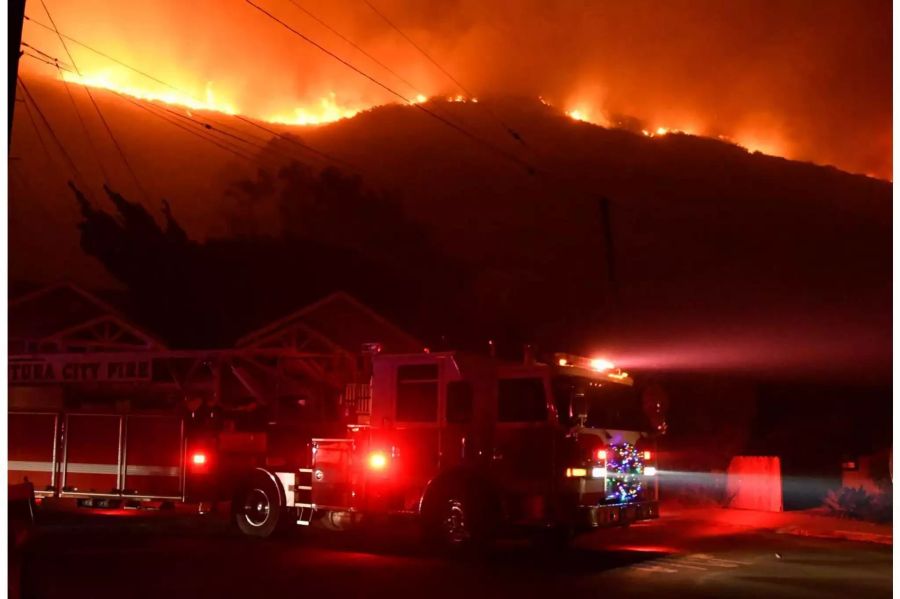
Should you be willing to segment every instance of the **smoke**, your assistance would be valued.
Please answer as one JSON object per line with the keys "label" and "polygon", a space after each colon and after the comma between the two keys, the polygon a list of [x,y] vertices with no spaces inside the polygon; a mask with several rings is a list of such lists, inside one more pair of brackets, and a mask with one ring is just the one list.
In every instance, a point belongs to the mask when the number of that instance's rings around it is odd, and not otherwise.
{"label": "smoke", "polygon": [[[660,127],[731,139],[749,148],[890,179],[891,175],[891,3],[845,0],[807,2],[682,0],[617,2],[517,0],[419,2],[415,0],[370,0],[473,94],[541,96],[564,110],[579,110],[596,123],[614,122],[629,115],[653,130]],[[392,94],[312,47],[244,2],[199,0],[193,2],[111,3],[105,0],[54,0],[48,4],[61,30],[200,97],[227,103],[243,113],[266,119],[321,105],[324,99],[353,112],[398,99]],[[397,73],[386,71],[285,0],[259,0],[268,11],[407,97],[459,94],[461,90],[360,0],[295,0]],[[154,84],[72,44],[77,65],[87,74],[102,72],[135,85],[150,86]],[[57,39],[33,23],[26,23],[24,39],[59,58],[67,58]],[[28,4],[28,15],[46,24],[46,16],[39,4]]]}

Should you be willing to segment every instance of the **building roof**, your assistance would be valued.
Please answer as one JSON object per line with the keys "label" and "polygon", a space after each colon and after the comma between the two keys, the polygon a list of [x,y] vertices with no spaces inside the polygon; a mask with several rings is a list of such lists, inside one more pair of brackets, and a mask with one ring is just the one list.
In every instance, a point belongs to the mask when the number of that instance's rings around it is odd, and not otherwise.
{"label": "building roof", "polygon": [[385,351],[396,352],[417,352],[422,350],[424,344],[348,294],[341,292],[336,292],[287,316],[241,338],[237,343],[238,347],[269,345],[276,343],[278,339],[288,335],[294,330],[300,329],[307,333],[311,332],[323,338],[349,352],[359,351],[362,345],[368,343],[379,343]]}
{"label": "building roof", "polygon": [[18,342],[75,342],[84,346],[103,346],[112,348],[116,346],[151,349],[161,349],[166,346],[153,335],[137,326],[112,306],[90,293],[70,283],[58,283],[38,289],[15,298],[9,302],[8,327],[11,349]]}
{"label": "building roof", "polygon": [[[52,351],[114,351],[118,349],[166,349],[165,344],[153,335],[135,324],[114,307],[92,294],[70,283],[60,283],[41,288],[10,300],[8,317],[10,353],[28,353]],[[328,351],[338,348],[350,354],[358,352],[365,343],[378,343],[386,352],[420,352],[424,344],[345,292],[336,292],[287,316],[249,334],[238,340],[236,347],[282,347],[307,341]]]}

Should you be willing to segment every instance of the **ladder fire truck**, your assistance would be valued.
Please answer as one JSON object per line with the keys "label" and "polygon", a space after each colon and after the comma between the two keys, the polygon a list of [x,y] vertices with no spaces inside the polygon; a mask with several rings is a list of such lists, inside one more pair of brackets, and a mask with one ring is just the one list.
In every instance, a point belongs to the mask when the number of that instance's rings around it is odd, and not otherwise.
{"label": "ladder fire truck", "polygon": [[[240,341],[235,348],[215,350],[172,350],[106,312],[94,313],[96,301],[82,302],[84,293],[63,289],[17,305],[16,322],[48,323],[45,305],[78,305],[63,315],[80,324],[52,323],[61,332],[15,343],[9,359],[9,483],[31,482],[42,503],[71,502],[87,508],[132,509],[227,505],[236,526],[247,535],[267,537],[286,525],[319,525],[337,529],[394,516],[417,517],[428,537],[450,546],[476,544],[512,530],[575,532],[658,517],[655,433],[659,414],[649,414],[629,375],[605,360],[559,354],[513,362],[480,353],[423,351],[420,344],[347,296],[334,296]],[[390,342],[359,344],[359,337],[376,329]],[[381,324],[358,335],[346,335],[354,321]]]}
{"label": "ladder fire truck", "polygon": [[[360,355],[362,382],[347,382],[336,406],[297,398],[291,408],[259,409],[239,414],[197,409],[180,416],[150,408],[123,414],[71,410],[64,413],[14,412],[10,413],[10,481],[26,472],[42,496],[71,498],[88,507],[139,507],[157,502],[199,503],[230,502],[235,524],[246,535],[265,537],[287,524],[308,525],[317,521],[330,528],[345,528],[377,516],[402,515],[418,517],[427,536],[449,546],[482,542],[509,529],[578,531],[658,517],[654,440],[629,376],[603,360],[557,355],[552,362],[507,363],[489,356],[457,352],[388,354],[371,347]],[[94,377],[98,369],[139,375],[142,368],[181,361],[199,363],[215,372],[227,364],[249,388],[255,384],[234,363],[249,359],[247,352],[162,352],[135,364],[119,356],[56,356],[51,363],[12,361],[10,367],[39,377],[61,368],[74,377]],[[311,372],[317,356],[255,350],[253,360],[271,359],[275,369],[303,363],[302,371]]]}

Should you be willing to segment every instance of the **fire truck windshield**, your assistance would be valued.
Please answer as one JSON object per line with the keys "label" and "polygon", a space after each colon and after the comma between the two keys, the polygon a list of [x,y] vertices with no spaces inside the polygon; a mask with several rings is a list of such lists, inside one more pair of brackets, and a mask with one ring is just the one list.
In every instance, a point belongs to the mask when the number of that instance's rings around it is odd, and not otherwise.
{"label": "fire truck windshield", "polygon": [[638,431],[648,431],[652,429],[648,419],[642,408],[640,395],[634,387],[610,383],[601,383],[585,377],[560,376],[553,379],[554,401],[561,423],[568,427],[578,424],[579,413],[586,414],[584,425],[588,427]]}

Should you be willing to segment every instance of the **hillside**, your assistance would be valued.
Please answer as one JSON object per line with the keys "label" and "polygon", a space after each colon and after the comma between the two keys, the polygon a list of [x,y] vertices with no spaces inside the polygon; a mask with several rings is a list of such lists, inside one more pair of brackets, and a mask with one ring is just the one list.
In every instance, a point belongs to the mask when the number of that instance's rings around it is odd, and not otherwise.
{"label": "hillside", "polygon": [[[387,106],[324,127],[288,131],[314,147],[355,165],[368,187],[389,192],[442,252],[466,264],[472,274],[458,298],[468,318],[501,331],[485,331],[484,338],[519,327],[525,337],[612,351],[628,367],[656,366],[695,370],[742,367],[773,372],[783,369],[850,377],[884,377],[889,367],[891,307],[891,183],[753,153],[720,141],[675,134],[653,139],[623,130],[610,130],[573,120],[532,99],[499,99],[470,103],[442,103],[428,105],[534,169],[534,174],[411,107]],[[288,160],[267,155],[254,165],[193,136],[106,92],[96,94],[157,211],[160,197],[168,198],[177,219],[194,239],[275,232],[281,225],[273,197],[233,191],[235,181],[255,178],[258,165],[273,173]],[[23,157],[17,166],[24,183],[10,185],[10,269],[13,280],[68,277],[95,286],[111,282],[78,248],[78,207],[63,185],[63,161],[49,169],[32,127],[18,111],[11,155]],[[34,81],[30,87],[89,180],[99,180],[99,172],[58,83]],[[138,195],[109,148],[99,150],[114,187],[133,200]],[[608,198],[615,275],[610,281],[599,199]],[[239,131],[268,137],[264,132],[220,114],[208,116]],[[280,151],[302,156],[295,146],[276,139]],[[506,134],[499,119],[521,134],[522,144]],[[93,196],[99,207],[111,209],[98,190]],[[99,146],[102,130],[91,128]]]}

